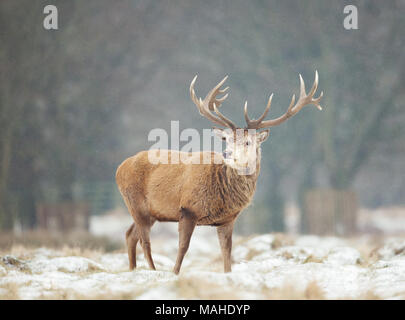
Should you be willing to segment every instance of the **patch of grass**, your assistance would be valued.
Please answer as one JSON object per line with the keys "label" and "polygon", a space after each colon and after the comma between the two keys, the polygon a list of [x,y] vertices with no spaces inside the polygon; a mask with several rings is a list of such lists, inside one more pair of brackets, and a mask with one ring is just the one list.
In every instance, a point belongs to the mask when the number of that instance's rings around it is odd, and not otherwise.
{"label": "patch of grass", "polygon": [[40,295],[37,299],[44,300],[132,300],[136,298],[136,294],[131,292],[124,292],[114,293],[109,291],[101,293],[93,294],[95,293],[84,294],[86,293],[80,293],[70,289],[52,289],[47,292]]}
{"label": "patch of grass", "polygon": [[282,257],[288,260],[293,259],[294,257],[291,252],[285,251],[284,250],[281,254]]}
{"label": "patch of grass", "polygon": [[25,231],[20,234],[16,234],[12,232],[4,232],[0,233],[0,252],[10,252],[11,248],[15,248],[19,246],[26,248],[32,248],[45,247],[54,249],[69,248],[79,248],[84,251],[87,249],[92,251],[97,250],[104,252],[112,252],[117,250],[121,250],[124,248],[124,244],[112,240],[106,237],[95,236],[87,232],[78,232],[60,233],[50,232],[43,230],[37,230],[33,231]]}
{"label": "patch of grass", "polygon": [[311,281],[307,286],[307,287],[304,292],[305,298],[309,300],[318,300],[325,299],[325,296],[323,291],[316,282],[317,281]]}
{"label": "patch of grass", "polygon": [[95,300],[132,300],[136,298],[137,294],[136,292],[122,292],[116,293],[110,292],[107,292],[103,293],[99,293],[95,295],[90,296],[82,294],[76,293],[74,299],[77,300],[86,300],[90,299]]}
{"label": "patch of grass", "polygon": [[209,282],[209,283],[200,279],[193,279],[180,276],[175,284],[178,292],[178,296],[187,299],[208,299],[206,300],[215,299],[227,299],[232,300],[241,298],[237,293],[238,291],[231,287],[227,286],[223,286]]}
{"label": "patch of grass", "polygon": [[20,299],[19,292],[19,287],[16,283],[12,282],[7,282],[0,285],[0,300],[16,300]]}
{"label": "patch of grass", "polygon": [[81,276],[85,276],[96,273],[101,272],[105,272],[105,270],[93,264],[89,264],[87,269],[84,271],[76,271],[68,270],[67,268],[63,267],[59,267],[57,270],[57,271],[66,273],[73,274]]}
{"label": "patch of grass", "polygon": [[249,249],[249,250],[247,254],[245,259],[248,261],[252,260],[254,257],[264,252],[259,250],[258,250],[250,248]]}
{"label": "patch of grass", "polygon": [[294,285],[287,284],[279,288],[271,289],[265,289],[264,292],[265,298],[271,300],[326,300],[325,295],[323,291],[315,281],[311,281],[304,290],[300,290],[293,286]]}
{"label": "patch of grass", "polygon": [[291,245],[293,244],[293,240],[288,235],[281,233],[276,233],[275,232],[273,241],[271,243],[271,249],[275,250],[285,246]]}
{"label": "patch of grass", "polygon": [[323,263],[324,259],[324,258],[313,256],[315,255],[309,254],[311,255],[307,256],[303,262],[304,264],[307,263]]}
{"label": "patch of grass", "polygon": [[242,245],[246,243],[252,239],[260,235],[258,234],[251,234],[253,235],[245,236],[235,236],[235,238],[233,240],[233,246],[237,246]]}
{"label": "patch of grass", "polygon": [[365,292],[360,294],[360,295],[353,297],[344,297],[338,299],[340,300],[382,300],[383,298],[378,295],[372,290],[369,290]]}
{"label": "patch of grass", "polygon": [[26,264],[25,262],[21,260],[14,257],[15,256],[5,255],[7,256],[0,257],[0,264],[7,269],[11,269],[13,268],[17,269],[22,272],[26,273],[31,274],[31,270],[30,269]]}
{"label": "patch of grass", "polygon": [[104,253],[102,249],[100,248],[93,249],[80,247],[74,247],[66,245],[62,247],[61,252],[64,256],[72,256],[83,257],[95,260],[97,259]]}
{"label": "patch of grass", "polygon": [[362,241],[359,241],[359,238],[354,237],[347,240],[348,244],[359,251],[361,257],[357,264],[362,267],[368,268],[369,267],[376,262],[381,258],[379,251],[384,245],[386,239],[382,236],[373,235],[368,237]]}
{"label": "patch of grass", "polygon": [[361,295],[356,298],[358,300],[381,300],[382,298],[374,292],[371,290],[370,290],[365,293]]}

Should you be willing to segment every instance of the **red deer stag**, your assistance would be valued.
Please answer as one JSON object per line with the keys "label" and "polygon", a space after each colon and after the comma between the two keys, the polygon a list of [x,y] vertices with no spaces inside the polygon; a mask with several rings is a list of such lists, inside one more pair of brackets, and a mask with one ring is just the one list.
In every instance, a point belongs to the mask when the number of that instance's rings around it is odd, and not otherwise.
{"label": "red deer stag", "polygon": [[[201,115],[218,125],[228,129],[213,129],[227,143],[223,155],[209,151],[209,157],[219,156],[222,161],[209,164],[181,163],[170,163],[170,158],[179,156],[179,151],[165,150],[169,159],[169,164],[152,164],[148,159],[148,151],[142,151],[124,161],[118,168],[116,174],[116,181],[123,198],[134,221],[126,233],[130,270],[136,268],[136,246],[139,240],[150,268],[156,270],[151,254],[150,230],[155,221],[175,221],[179,223],[179,246],[177,259],[173,271],[178,274],[185,254],[188,249],[191,236],[196,225],[204,225],[217,226],[217,232],[224,261],[224,272],[231,272],[231,254],[233,225],[239,213],[248,206],[253,197],[260,168],[261,144],[269,136],[269,130],[255,131],[279,125],[300,111],[305,105],[312,104],[321,109],[320,103],[323,93],[317,98],[313,98],[318,86],[318,74],[316,71],[314,84],[307,95],[304,82],[300,74],[300,95],[296,103],[294,94],[286,113],[276,119],[264,120],[270,108],[273,95],[270,96],[263,114],[256,120],[251,120],[247,113],[247,102],[244,107],[244,115],[247,125],[244,129],[239,128],[218,110],[228,94],[218,98],[219,94],[224,94],[228,88],[220,89],[228,77],[226,77],[211,90],[203,100],[195,95],[194,86],[197,76],[191,81],[190,94]],[[195,152],[188,155],[196,159],[202,159],[208,152]]]}

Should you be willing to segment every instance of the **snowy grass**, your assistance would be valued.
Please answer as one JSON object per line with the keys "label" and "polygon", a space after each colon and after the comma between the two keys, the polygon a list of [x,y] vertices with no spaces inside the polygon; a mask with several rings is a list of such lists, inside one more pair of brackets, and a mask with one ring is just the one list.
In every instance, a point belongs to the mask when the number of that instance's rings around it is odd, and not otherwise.
{"label": "snowy grass", "polygon": [[97,235],[82,231],[64,233],[56,232],[49,232],[45,230],[36,230],[32,231],[26,231],[18,233],[8,232],[0,232],[0,255],[5,251],[14,250],[18,249],[19,246],[25,248],[36,248],[45,246],[50,248],[54,248],[58,249],[67,247],[68,248],[80,248],[80,250],[84,250],[88,249],[92,251],[100,249],[104,251],[112,251],[123,248],[122,240],[124,231],[121,231],[121,239],[115,239],[105,235]]}
{"label": "snowy grass", "polygon": [[171,272],[177,252],[177,236],[171,236],[152,238],[152,251],[157,271],[150,271],[138,246],[138,268],[130,273],[128,269],[128,259],[124,248],[109,252],[102,248],[96,249],[66,246],[53,248],[17,245],[2,250],[0,254],[0,299],[405,299],[405,238],[378,238],[366,237],[345,239],[333,237],[302,236],[292,237],[281,234],[268,234],[245,237],[234,237],[233,262],[233,272],[228,274],[222,272],[222,259],[214,228],[197,228],[179,276]]}

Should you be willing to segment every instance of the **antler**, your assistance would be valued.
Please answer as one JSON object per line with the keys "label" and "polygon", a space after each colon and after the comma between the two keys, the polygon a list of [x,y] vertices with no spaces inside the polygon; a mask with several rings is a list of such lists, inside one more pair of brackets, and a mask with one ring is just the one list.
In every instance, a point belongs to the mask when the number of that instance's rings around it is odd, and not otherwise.
{"label": "antler", "polygon": [[323,90],[318,98],[313,98],[318,86],[318,73],[316,70],[315,75],[315,80],[310,91],[307,96],[306,92],[304,80],[302,78],[301,74],[299,75],[300,81],[300,95],[298,101],[294,106],[295,100],[295,93],[292,97],[291,102],[288,108],[286,113],[279,117],[278,118],[264,121],[263,120],[266,116],[270,108],[272,100],[273,93],[269,98],[266,108],[261,116],[257,120],[253,120],[249,119],[247,112],[247,100],[245,103],[244,110],[244,114],[248,129],[258,129],[268,127],[276,126],[280,124],[297,113],[306,105],[312,104],[316,106],[319,110],[323,110],[319,103],[323,95]]}
{"label": "antler", "polygon": [[[216,85],[207,95],[203,100],[197,97],[194,90],[194,85],[197,78],[197,74],[192,81],[190,85],[190,95],[192,100],[196,105],[201,115],[205,117],[210,120],[216,124],[233,129],[236,129],[236,125],[230,120],[220,113],[218,109],[221,105],[223,101],[227,98],[228,94],[227,92],[223,97],[219,98],[217,96],[227,91],[229,87],[223,89],[219,89],[224,83],[228,77],[228,75]],[[214,115],[211,111],[215,112],[217,116]]]}

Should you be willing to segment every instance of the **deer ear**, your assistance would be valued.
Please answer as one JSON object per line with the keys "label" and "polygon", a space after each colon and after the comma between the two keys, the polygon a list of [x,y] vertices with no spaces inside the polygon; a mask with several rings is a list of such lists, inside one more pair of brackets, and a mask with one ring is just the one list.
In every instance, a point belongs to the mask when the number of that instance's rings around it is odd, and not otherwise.
{"label": "deer ear", "polygon": [[213,129],[213,131],[220,139],[225,140],[226,140],[226,134],[224,130],[216,127],[213,127],[212,131]]}
{"label": "deer ear", "polygon": [[271,130],[267,129],[262,131],[257,134],[257,142],[260,143],[264,142],[268,137],[269,135],[269,131]]}

